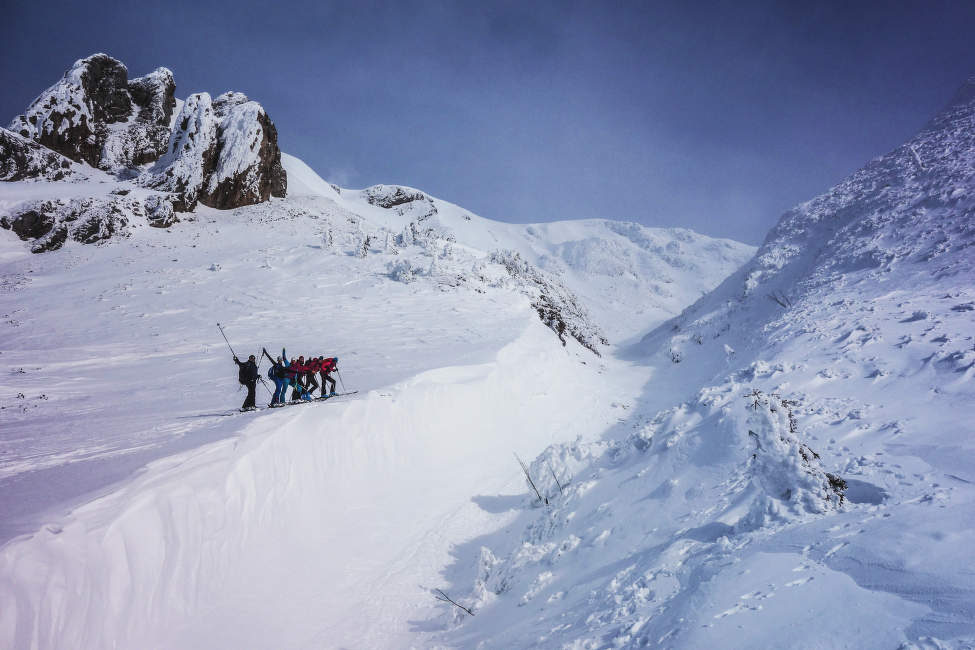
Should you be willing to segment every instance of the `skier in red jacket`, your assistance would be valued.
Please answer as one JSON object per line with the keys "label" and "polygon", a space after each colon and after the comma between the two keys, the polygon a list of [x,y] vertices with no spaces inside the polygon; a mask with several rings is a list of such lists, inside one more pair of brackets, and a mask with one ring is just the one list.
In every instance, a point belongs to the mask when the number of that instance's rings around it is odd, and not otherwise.
{"label": "skier in red jacket", "polygon": [[[322,381],[321,386],[322,390],[321,393],[322,397],[330,397],[336,394],[335,388],[336,382],[330,375],[331,372],[337,370],[338,357],[326,358],[321,360],[321,367],[320,372]],[[331,386],[330,392],[326,395],[327,388],[326,383],[327,381]]]}
{"label": "skier in red jacket", "polygon": [[322,366],[322,360],[321,356],[316,358],[313,358],[306,364],[307,372],[304,378],[304,386],[309,395],[312,395],[319,387],[316,377],[320,371]]}

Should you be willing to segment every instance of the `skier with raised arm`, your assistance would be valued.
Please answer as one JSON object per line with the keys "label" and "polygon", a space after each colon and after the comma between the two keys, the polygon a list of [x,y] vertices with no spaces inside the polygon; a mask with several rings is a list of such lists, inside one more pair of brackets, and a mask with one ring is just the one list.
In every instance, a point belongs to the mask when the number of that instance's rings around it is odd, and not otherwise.
{"label": "skier with raised arm", "polygon": [[248,392],[244,402],[241,408],[242,411],[256,409],[256,384],[258,380],[258,370],[254,355],[250,355],[247,362],[242,362],[234,355],[233,360],[238,365],[239,371],[238,379],[240,383],[246,387]]}

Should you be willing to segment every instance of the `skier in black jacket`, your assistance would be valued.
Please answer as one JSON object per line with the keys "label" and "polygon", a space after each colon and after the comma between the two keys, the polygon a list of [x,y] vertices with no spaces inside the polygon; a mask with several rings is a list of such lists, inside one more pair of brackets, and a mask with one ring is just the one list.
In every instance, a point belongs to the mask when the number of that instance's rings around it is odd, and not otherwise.
{"label": "skier in black jacket", "polygon": [[239,366],[239,381],[242,385],[246,386],[248,391],[247,396],[240,410],[256,409],[256,383],[258,379],[258,370],[254,355],[250,355],[247,362],[242,362],[234,355],[234,362]]}

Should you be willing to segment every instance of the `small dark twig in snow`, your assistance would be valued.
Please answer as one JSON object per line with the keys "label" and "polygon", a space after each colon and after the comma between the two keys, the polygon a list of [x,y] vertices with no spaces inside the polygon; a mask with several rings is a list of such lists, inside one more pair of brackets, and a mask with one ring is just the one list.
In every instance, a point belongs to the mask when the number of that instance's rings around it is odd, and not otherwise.
{"label": "small dark twig in snow", "polygon": [[467,613],[472,616],[475,616],[472,610],[463,606],[459,604],[448,596],[441,590],[437,589],[436,591],[441,595],[439,596],[435,596],[436,599],[444,602],[448,602],[454,605]]}
{"label": "small dark twig in snow", "polygon": [[548,499],[542,496],[537,488],[530,475],[529,469],[519,456],[515,452],[515,456],[525,475],[528,482],[532,488],[535,492],[539,500],[543,502],[547,505],[548,503]]}
{"label": "small dark twig in snow", "polygon": [[560,493],[560,495],[564,496],[564,492],[561,484],[558,479],[554,470],[554,467],[553,469],[550,463],[549,465],[550,471],[559,489]]}

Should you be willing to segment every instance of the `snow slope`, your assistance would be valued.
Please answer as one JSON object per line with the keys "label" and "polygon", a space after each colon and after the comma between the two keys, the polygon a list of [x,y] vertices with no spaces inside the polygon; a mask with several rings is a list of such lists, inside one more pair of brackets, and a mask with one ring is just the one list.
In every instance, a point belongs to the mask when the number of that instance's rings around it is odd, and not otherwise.
{"label": "snow slope", "polygon": [[[754,258],[716,289],[621,354],[645,365],[651,380],[639,398],[626,403],[628,415],[598,439],[554,444],[532,463],[532,474],[551,504],[542,508],[530,491],[519,505],[519,521],[456,549],[452,591],[476,616],[445,610],[443,644],[454,647],[975,648],[975,581],[970,556],[975,537],[975,453],[970,424],[975,414],[975,257],[975,185],[971,173],[975,157],[975,85],[967,84],[953,103],[907,144],[874,161],[824,194],[785,213]],[[830,476],[846,481],[845,498],[840,502]]]}
{"label": "snow slope", "polygon": [[[68,242],[58,251],[33,256],[12,234],[0,236],[2,340],[0,398],[0,638],[2,647],[400,647],[439,644],[441,607],[429,590],[445,586],[456,546],[514,520],[522,486],[513,452],[529,459],[551,443],[580,435],[595,439],[621,417],[623,402],[636,398],[646,378],[644,368],[584,349],[568,336],[564,345],[540,320],[531,301],[552,287],[588,306],[585,314],[614,341],[632,339],[678,311],[744,261],[755,249],[681,230],[663,231],[599,221],[525,226],[494,223],[418,191],[387,186],[358,190],[334,189],[296,159],[285,155],[290,197],[222,213],[202,206],[167,230],[132,222],[123,234],[94,247]],[[239,355],[288,346],[288,353],[338,355],[344,383],[360,394],[322,403],[245,415],[231,415],[244,396],[235,389],[235,367],[215,325],[219,319]],[[129,198],[146,191],[132,183],[96,179],[87,183],[7,183],[0,185],[0,210],[54,194],[69,200],[127,190]],[[545,268],[546,290],[513,276],[491,255],[501,248]]]}

